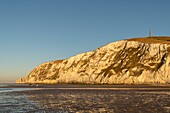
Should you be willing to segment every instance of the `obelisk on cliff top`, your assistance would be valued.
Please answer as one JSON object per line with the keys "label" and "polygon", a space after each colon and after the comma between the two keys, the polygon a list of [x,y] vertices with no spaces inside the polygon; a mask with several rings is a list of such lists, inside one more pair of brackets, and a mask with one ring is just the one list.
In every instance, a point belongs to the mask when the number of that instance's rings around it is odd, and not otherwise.
{"label": "obelisk on cliff top", "polygon": [[152,36],[152,31],[150,29],[149,34],[150,39]]}

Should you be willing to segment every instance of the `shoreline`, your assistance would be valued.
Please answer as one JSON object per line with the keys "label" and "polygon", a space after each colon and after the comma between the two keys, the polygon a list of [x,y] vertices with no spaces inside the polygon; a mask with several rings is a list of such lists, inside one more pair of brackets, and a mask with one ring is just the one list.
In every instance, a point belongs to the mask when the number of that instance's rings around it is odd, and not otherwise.
{"label": "shoreline", "polygon": [[87,84],[87,85],[82,84],[84,85],[78,84],[31,84],[31,86],[28,84],[8,84],[0,86],[0,89],[4,88],[23,89],[23,90],[25,89],[29,90],[44,89],[44,90],[48,89],[65,90],[106,90],[123,91],[170,91],[170,85],[91,85]]}

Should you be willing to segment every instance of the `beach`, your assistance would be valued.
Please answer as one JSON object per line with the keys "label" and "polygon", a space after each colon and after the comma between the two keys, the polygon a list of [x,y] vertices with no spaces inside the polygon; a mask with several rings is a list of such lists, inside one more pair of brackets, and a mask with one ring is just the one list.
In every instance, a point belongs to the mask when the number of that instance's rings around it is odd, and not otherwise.
{"label": "beach", "polygon": [[25,113],[29,112],[40,113],[76,113],[74,112],[81,113],[112,113],[144,113],[148,112],[151,113],[170,113],[170,86],[158,86],[152,85],[154,86],[144,85],[82,85],[64,84],[52,85],[38,84],[40,85],[33,84],[30,86],[27,84],[9,84],[7,85],[0,85],[0,112],[5,113]]}

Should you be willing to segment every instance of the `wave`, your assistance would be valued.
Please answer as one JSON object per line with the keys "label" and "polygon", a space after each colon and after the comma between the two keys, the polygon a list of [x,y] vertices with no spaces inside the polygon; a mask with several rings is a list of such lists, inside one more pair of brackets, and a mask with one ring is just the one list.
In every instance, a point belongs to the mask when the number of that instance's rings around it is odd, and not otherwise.
{"label": "wave", "polygon": [[12,90],[12,88],[0,88],[0,92],[7,92]]}

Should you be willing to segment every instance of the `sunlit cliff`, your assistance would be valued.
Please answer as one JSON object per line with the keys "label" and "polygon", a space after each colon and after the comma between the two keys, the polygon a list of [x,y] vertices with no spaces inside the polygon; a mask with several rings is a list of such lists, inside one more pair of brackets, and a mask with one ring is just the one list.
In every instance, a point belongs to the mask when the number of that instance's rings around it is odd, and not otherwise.
{"label": "sunlit cliff", "polygon": [[16,81],[18,83],[72,83],[95,84],[166,84],[170,83],[170,37],[148,37],[146,38],[136,38],[118,41],[110,43],[106,45],[95,50],[77,55],[67,59],[62,60],[58,60],[44,63],[40,65],[31,71],[27,76]]}

